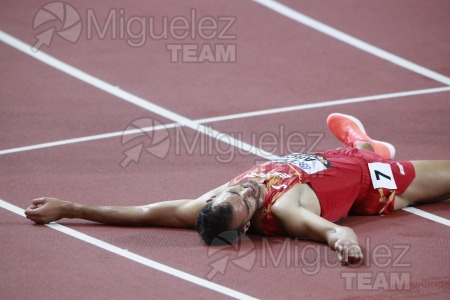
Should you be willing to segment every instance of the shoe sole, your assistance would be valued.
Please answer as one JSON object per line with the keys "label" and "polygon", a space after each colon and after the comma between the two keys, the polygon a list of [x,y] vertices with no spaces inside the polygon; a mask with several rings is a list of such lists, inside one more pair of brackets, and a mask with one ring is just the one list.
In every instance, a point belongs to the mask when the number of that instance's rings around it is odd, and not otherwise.
{"label": "shoe sole", "polygon": [[327,119],[327,124],[329,123],[329,119],[330,119],[334,116],[338,116],[352,120],[358,127],[360,131],[362,131],[365,135],[366,133],[366,132],[363,125],[360,120],[350,115],[343,114],[339,113],[333,113],[329,115]]}

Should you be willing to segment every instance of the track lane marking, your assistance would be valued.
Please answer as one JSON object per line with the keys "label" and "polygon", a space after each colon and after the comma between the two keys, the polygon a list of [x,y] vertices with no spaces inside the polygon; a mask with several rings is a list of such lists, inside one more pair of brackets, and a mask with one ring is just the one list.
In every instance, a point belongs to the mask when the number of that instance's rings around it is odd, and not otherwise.
{"label": "track lane marking", "polygon": [[108,133],[87,136],[67,139],[49,142],[19,147],[1,150],[0,151],[0,155],[15,153],[53,147],[84,142],[94,141],[116,137],[119,137],[125,135],[138,134],[143,132],[147,132],[173,128],[180,125],[177,123],[166,124],[152,127],[148,127],[123,131],[112,132]]}
{"label": "track lane marking", "polygon": [[446,85],[450,85],[450,78],[414,63],[394,54],[388,52],[336,29],[303,14],[287,6],[272,0],[252,0],[265,7],[286,17],[320,32],[373,55],[387,61],[411,71],[426,77],[442,83]]}
{"label": "track lane marking", "polygon": [[405,207],[407,208],[403,208],[403,210],[416,215],[430,220],[447,226],[450,226],[450,220],[447,219],[433,214],[416,208],[414,207]]}
{"label": "track lane marking", "polygon": [[[450,87],[441,87],[439,88],[434,88],[401,92],[384,94],[369,96],[344,99],[315,103],[291,106],[279,108],[262,110],[250,112],[233,114],[194,120],[194,122],[201,124],[244,118],[295,111],[348,104],[362,102],[386,100],[396,98],[443,92],[450,92]],[[61,140],[7,149],[0,150],[0,155],[8,154],[39,149],[77,143],[104,139],[137,133],[144,131],[151,131],[172,128],[181,125],[177,123],[171,123],[161,126],[144,128],[140,129],[107,133],[82,137]]]}
{"label": "track lane marking", "polygon": [[272,114],[319,108],[349,104],[363,102],[385,100],[403,97],[420,95],[443,92],[450,92],[450,87],[438,87],[440,88],[435,88],[416,90],[392,93],[382,94],[370,96],[359,97],[327,101],[323,102],[290,106],[278,108],[261,110],[252,112],[241,113],[215,117],[200,119],[196,122],[206,123],[250,117]]}

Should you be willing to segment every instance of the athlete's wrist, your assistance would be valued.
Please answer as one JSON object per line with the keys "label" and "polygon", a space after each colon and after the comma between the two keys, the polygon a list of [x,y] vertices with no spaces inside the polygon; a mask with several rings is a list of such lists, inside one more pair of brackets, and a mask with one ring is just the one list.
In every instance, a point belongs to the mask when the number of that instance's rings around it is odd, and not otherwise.
{"label": "athlete's wrist", "polygon": [[63,208],[63,217],[68,218],[72,218],[70,219],[77,218],[82,218],[82,205],[67,201],[64,201]]}

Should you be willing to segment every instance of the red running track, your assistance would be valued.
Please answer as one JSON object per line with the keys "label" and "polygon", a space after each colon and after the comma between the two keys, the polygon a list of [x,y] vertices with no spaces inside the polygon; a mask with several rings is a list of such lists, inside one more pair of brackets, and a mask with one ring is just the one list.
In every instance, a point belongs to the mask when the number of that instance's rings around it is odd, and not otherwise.
{"label": "red running track", "polygon": [[[236,17],[228,32],[237,38],[228,42],[236,45],[237,61],[226,63],[173,63],[166,47],[173,44],[196,45],[225,43],[219,39],[149,40],[140,48],[130,47],[123,39],[97,38],[88,39],[84,30],[75,44],[55,35],[49,47],[42,46],[41,51],[112,85],[192,120],[199,120],[206,125],[277,155],[292,151],[318,151],[339,146],[325,127],[326,115],[335,111],[357,115],[373,137],[388,140],[396,145],[399,159],[447,159],[450,141],[448,84],[387,61],[290,19],[252,1],[136,1],[131,4],[124,1],[86,3],[72,1],[83,25],[87,24],[86,11],[93,11],[102,23],[111,11],[122,9],[125,16],[152,16],[158,23],[165,17],[183,16],[188,20],[193,8],[198,17]],[[334,254],[326,246],[298,240],[254,237],[240,251],[225,249],[215,252],[202,245],[195,231],[188,230],[110,227],[77,220],[64,220],[59,222],[68,228],[129,251],[125,255],[137,254],[142,261],[136,262],[47,227],[35,225],[1,205],[1,299],[71,299],[228,298],[227,293],[215,290],[221,287],[232,289],[236,298],[250,297],[269,299],[309,298],[314,299],[393,298],[445,299],[450,291],[450,232],[448,226],[402,211],[386,217],[350,217],[340,223],[354,228],[362,244],[366,258],[364,266],[357,268],[337,266]],[[35,59],[32,52],[22,53],[5,41],[0,45],[2,74],[1,86],[0,199],[24,210],[35,197],[50,196],[81,202],[111,205],[135,205],[168,199],[191,198],[225,182],[262,157],[245,153],[214,138],[206,138],[190,127],[166,129],[171,145],[164,160],[144,152],[137,163],[132,162],[125,169],[120,166],[129,147],[148,140],[140,135],[125,143],[120,133],[133,121],[144,118],[157,120],[166,126],[178,121],[165,113],[137,106],[75,78]],[[446,1],[329,1],[282,1],[285,5],[334,28],[446,77],[450,77],[450,46],[446,39],[450,8]],[[47,23],[33,30],[33,18],[47,1],[2,1],[0,13],[1,31],[33,46],[39,32],[59,22]],[[146,258],[195,276],[193,283],[146,266]],[[449,222],[450,216],[448,202],[418,207]],[[225,273],[212,274],[213,263],[228,256]],[[69,143],[68,139],[106,134],[115,133],[108,137]],[[63,145],[42,145],[33,150],[22,147],[64,140]],[[294,144],[287,141],[294,136],[305,138]],[[201,286],[205,282],[216,284],[211,288]],[[275,147],[267,140],[276,137]],[[245,112],[255,113],[251,115],[233,115]]]}

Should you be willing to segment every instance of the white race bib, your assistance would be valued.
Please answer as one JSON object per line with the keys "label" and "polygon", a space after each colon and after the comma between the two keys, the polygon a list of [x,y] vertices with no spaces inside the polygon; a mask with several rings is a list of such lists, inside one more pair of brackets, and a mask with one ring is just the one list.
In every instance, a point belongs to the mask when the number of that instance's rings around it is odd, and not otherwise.
{"label": "white race bib", "polygon": [[390,164],[384,163],[369,163],[368,165],[371,177],[372,182],[374,189],[383,188],[394,190],[397,189],[396,183],[392,171]]}
{"label": "white race bib", "polygon": [[333,166],[324,158],[318,155],[309,154],[301,153],[294,153],[287,156],[272,161],[277,162],[282,162],[287,163],[298,166],[300,168],[304,171],[309,174],[313,174],[318,172],[323,171]]}

